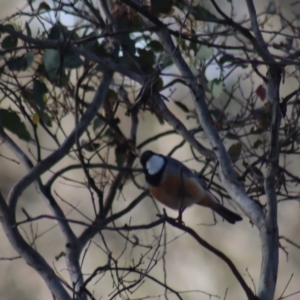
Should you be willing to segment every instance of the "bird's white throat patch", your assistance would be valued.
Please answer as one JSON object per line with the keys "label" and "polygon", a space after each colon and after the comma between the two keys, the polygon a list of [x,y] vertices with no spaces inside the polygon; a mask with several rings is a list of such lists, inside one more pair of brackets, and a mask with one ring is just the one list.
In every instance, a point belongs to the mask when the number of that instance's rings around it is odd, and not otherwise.
{"label": "bird's white throat patch", "polygon": [[156,155],[152,155],[149,159],[146,164],[146,168],[147,168],[149,174],[152,175],[158,173],[160,171],[164,164],[164,159],[160,156]]}

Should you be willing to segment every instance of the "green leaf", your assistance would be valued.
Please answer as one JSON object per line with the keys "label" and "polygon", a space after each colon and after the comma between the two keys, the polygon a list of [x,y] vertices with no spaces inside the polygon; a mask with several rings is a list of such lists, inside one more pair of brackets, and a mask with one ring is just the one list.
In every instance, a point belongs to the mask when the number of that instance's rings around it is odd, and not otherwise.
{"label": "green leaf", "polygon": [[161,77],[159,77],[156,81],[153,88],[157,90],[157,91],[161,91],[163,88],[163,81]]}
{"label": "green leaf", "polygon": [[27,36],[31,37],[32,35],[31,30],[28,23],[26,22],[25,21],[25,25]]}
{"label": "green leaf", "polygon": [[42,120],[46,126],[51,127],[52,127],[52,123],[50,118],[46,112],[44,112],[41,117],[42,117]]}
{"label": "green leaf", "polygon": [[27,57],[25,56],[20,56],[22,57],[18,57],[12,58],[6,62],[6,64],[10,71],[25,71],[27,67]]}
{"label": "green leaf", "polygon": [[18,38],[13,36],[9,36],[11,35],[7,36],[3,39],[2,44],[1,44],[3,49],[11,48],[16,47],[18,42]]}
{"label": "green leaf", "polygon": [[197,58],[200,58],[205,60],[210,58],[211,57],[212,57],[214,52],[212,47],[207,47],[209,46],[202,45],[199,50],[197,54],[196,55]]}
{"label": "green leaf", "polygon": [[217,108],[213,109],[210,109],[209,111],[212,116],[217,120],[220,122],[224,121],[224,112],[221,110]]}
{"label": "green leaf", "polygon": [[243,63],[238,59],[240,58],[237,58],[232,55],[228,54],[223,54],[225,55],[222,55],[218,62],[221,66],[226,63],[231,63],[237,65],[242,68],[247,68],[247,64]]}
{"label": "green leaf", "polygon": [[219,64],[223,65],[224,63],[229,62],[233,62],[235,61],[235,57],[232,55],[228,54],[224,54],[224,56],[223,54],[219,60]]}
{"label": "green leaf", "polygon": [[194,52],[194,56],[196,56],[198,52],[198,49],[200,49],[199,45],[198,44],[198,43],[190,41],[189,46],[188,45],[189,50],[193,50]]}
{"label": "green leaf", "polygon": [[124,163],[126,159],[126,147],[123,146],[123,145],[119,145],[115,148],[115,152],[116,162],[119,167],[123,166]]}
{"label": "green leaf", "polygon": [[0,121],[5,128],[11,132],[16,135],[21,139],[25,141],[30,141],[32,140],[30,135],[26,128],[25,124],[22,122],[19,116],[16,112],[8,110],[2,109],[0,109]]}
{"label": "green leaf", "polygon": [[218,99],[221,95],[223,91],[223,82],[220,80],[214,79],[214,80],[209,82],[208,86],[211,92],[211,93],[214,97],[214,98]]}
{"label": "green leaf", "polygon": [[190,111],[186,105],[178,101],[174,101],[174,102],[183,112],[187,113],[191,112]]}
{"label": "green leaf", "polygon": [[200,5],[198,5],[193,8],[196,12],[197,10],[198,15],[205,17],[211,17],[216,19],[216,16],[213,14],[208,10]]}
{"label": "green leaf", "polygon": [[[95,43],[94,41],[88,43],[90,43],[91,43],[90,46],[84,46],[85,48],[89,48],[91,52],[95,53],[97,55],[102,58],[106,58],[111,56],[110,55],[107,51],[104,45],[102,44]],[[89,44],[87,43],[85,43],[85,44]]]}
{"label": "green leaf", "polygon": [[58,40],[60,38],[61,30],[62,27],[57,24],[55,24],[50,30],[49,35],[48,33],[48,37],[49,39]]}
{"label": "green leaf", "polygon": [[118,99],[118,94],[112,89],[108,89],[106,96],[105,100],[106,99],[108,102],[110,98],[114,98]]}
{"label": "green leaf", "polygon": [[84,32],[81,38],[84,39],[88,39],[88,40],[80,44],[84,48],[90,49],[88,50],[95,53],[95,49],[100,46],[99,45],[99,44],[96,37],[98,33],[97,31],[93,31],[88,33],[86,32]]}
{"label": "green leaf", "polygon": [[258,147],[262,144],[263,144],[262,140],[258,139],[254,142],[253,147],[254,149],[258,149]]}
{"label": "green leaf", "polygon": [[252,134],[260,134],[264,132],[266,130],[260,127],[256,128],[257,127],[251,127],[250,132]]}
{"label": "green leaf", "polygon": [[43,10],[50,11],[51,8],[50,7],[47,3],[43,2],[41,3],[40,4],[38,10],[39,11]]}
{"label": "green leaf", "polygon": [[151,12],[156,15],[160,13],[163,14],[167,14],[171,12],[172,6],[171,2],[168,0],[151,0]]}
{"label": "green leaf", "polygon": [[51,49],[46,49],[42,57],[43,62],[46,70],[50,79],[50,80],[54,81],[58,78],[58,74],[56,72],[60,62],[59,52],[57,50]]}
{"label": "green leaf", "polygon": [[104,132],[103,136],[105,137],[109,137],[110,139],[113,135],[113,132],[111,128],[109,128]]}
{"label": "green leaf", "polygon": [[83,147],[86,151],[91,152],[95,152],[95,150],[96,150],[100,147],[100,143],[93,142],[91,143],[87,143],[83,141]]}
{"label": "green leaf", "polygon": [[151,69],[155,62],[155,57],[153,53],[154,52],[150,50],[138,49],[137,49],[139,56],[139,61],[140,61],[142,66],[144,70],[148,70]]}
{"label": "green leaf", "polygon": [[229,139],[238,140],[240,137],[237,135],[233,133],[229,132],[226,134],[226,137]]}
{"label": "green leaf", "polygon": [[164,90],[174,85],[174,84],[178,84],[179,83],[185,86],[186,86],[186,82],[184,80],[180,79],[176,78],[178,79],[175,79],[171,81],[164,86],[163,86],[162,90]]}
{"label": "green leaf", "polygon": [[155,40],[151,40],[147,45],[149,47],[155,52],[162,52],[164,50],[163,47],[160,42]]}
{"label": "green leaf", "polygon": [[239,142],[236,143],[231,145],[228,151],[228,153],[232,161],[232,163],[238,162],[237,161],[239,158],[241,154],[242,150],[242,144]]}
{"label": "green leaf", "polygon": [[93,122],[93,128],[94,132],[95,132],[105,124],[105,122],[99,118],[95,118]]}
{"label": "green leaf", "polygon": [[31,51],[27,53],[26,60],[26,68],[29,68],[32,64],[34,60],[34,53],[35,52]]}
{"label": "green leaf", "polygon": [[36,102],[39,108],[39,114],[42,119],[43,119],[44,110],[45,108],[44,97],[43,97],[48,91],[48,90],[45,84],[42,82],[38,80],[34,80],[33,87],[33,95]]}
{"label": "green leaf", "polygon": [[87,84],[84,84],[80,85],[80,88],[84,90],[85,92],[94,91],[95,91],[95,88],[94,87]]}
{"label": "green leaf", "polygon": [[193,74],[195,77],[199,76],[199,71],[197,67],[193,64],[194,65],[190,65],[190,69]]}
{"label": "green leaf", "polygon": [[173,63],[172,59],[170,57],[167,53],[165,53],[161,56],[160,61],[165,67],[165,68],[171,66]]}
{"label": "green leaf", "polygon": [[135,53],[135,43],[136,43],[135,41],[131,39],[129,34],[123,34],[118,36],[118,39],[125,48],[126,50],[133,54]]}
{"label": "green leaf", "polygon": [[3,73],[5,69],[4,70],[4,66],[0,67],[0,78]]}
{"label": "green leaf", "polygon": [[266,10],[266,13],[273,14],[275,14],[277,10],[276,7],[276,5],[274,1],[270,1]]}
{"label": "green leaf", "polygon": [[71,53],[66,53],[64,57],[64,67],[71,69],[77,68],[81,67],[84,63],[82,59],[79,56],[79,55]]}

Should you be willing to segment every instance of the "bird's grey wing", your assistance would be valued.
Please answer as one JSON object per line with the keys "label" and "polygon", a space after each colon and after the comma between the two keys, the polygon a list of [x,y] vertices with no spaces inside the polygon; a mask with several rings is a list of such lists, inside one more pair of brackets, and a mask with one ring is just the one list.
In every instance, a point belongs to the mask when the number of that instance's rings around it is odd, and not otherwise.
{"label": "bird's grey wing", "polygon": [[172,167],[175,173],[175,170],[181,172],[183,176],[190,177],[196,179],[201,185],[205,190],[209,191],[205,182],[196,175],[196,174],[183,164],[177,160],[170,157],[169,156],[169,160],[170,172]]}

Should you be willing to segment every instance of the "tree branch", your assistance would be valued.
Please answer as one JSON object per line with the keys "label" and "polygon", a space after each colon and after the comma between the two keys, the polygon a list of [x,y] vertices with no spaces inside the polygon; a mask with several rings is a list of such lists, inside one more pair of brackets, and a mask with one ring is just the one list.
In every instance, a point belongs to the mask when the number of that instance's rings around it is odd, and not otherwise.
{"label": "tree branch", "polygon": [[[54,214],[57,218],[58,223],[65,238],[68,243],[76,245],[78,244],[78,240],[73,231],[67,222],[61,221],[65,219],[65,215],[53,197],[50,188],[45,187],[42,183],[40,176],[36,178],[37,187],[41,192],[46,202]],[[33,164],[26,154],[22,151],[19,147],[5,132],[0,121],[0,137],[11,150],[11,151],[17,155],[26,167],[29,172],[34,168]]]}
{"label": "tree branch", "polygon": [[118,63],[117,63],[112,60],[108,59],[104,59],[89,51],[82,47],[76,46],[70,42],[66,45],[64,44],[62,45],[63,41],[59,40],[53,40],[49,39],[45,40],[36,39],[23,34],[15,30],[11,27],[0,24],[0,32],[5,32],[29,44],[32,44],[39,47],[39,49],[58,49],[63,46],[66,47],[66,50],[70,50],[76,54],[81,55],[86,58],[98,63],[102,65],[110,70],[118,72],[125,76],[126,76],[136,81],[141,82],[143,77],[136,73],[131,71],[127,68],[123,67]]}
{"label": "tree branch", "polygon": [[179,229],[187,233],[193,237],[200,245],[214,254],[224,261],[228,266],[244,290],[249,300],[259,300],[248,286],[234,264],[224,253],[214,247],[210,244],[204,240],[191,228],[186,226],[179,222],[175,219],[171,218],[164,214],[157,220],[149,224],[130,226],[126,225],[122,227],[106,228],[102,228],[105,230],[119,230],[132,231],[144,229],[150,229],[159,225],[162,225],[165,221],[174,227]]}
{"label": "tree branch", "polygon": [[177,132],[192,146],[200,153],[209,159],[214,160],[216,159],[214,152],[208,149],[195,139],[193,135],[188,131],[182,122],[178,119],[176,117],[167,107],[158,92],[154,92],[152,96],[154,97],[155,103],[158,107],[162,114],[164,118],[174,129]]}
{"label": "tree branch", "polygon": [[36,270],[36,271],[43,279],[47,285],[49,289],[58,300],[71,300],[71,298],[63,286],[61,282],[55,274],[53,270],[39,253],[26,243],[26,242],[20,234],[16,226],[15,227],[16,221],[14,215],[14,211],[10,210],[5,201],[1,193],[0,194],[0,219],[3,228],[10,243],[18,254],[26,261],[26,263]]}
{"label": "tree branch", "polygon": [[182,224],[173,219],[166,216],[164,216],[165,221],[175,227],[183,231],[188,233],[190,235],[202,246],[223,260],[228,266],[242,287],[245,292],[247,296],[248,300],[259,300],[257,296],[255,296],[251,289],[248,286],[239,272],[234,264],[224,253],[217,249],[207,242],[200,237],[193,229]]}
{"label": "tree branch", "polygon": [[256,12],[255,7],[252,0],[246,0],[246,1],[248,8],[251,23],[254,34],[256,38],[258,45],[258,49],[257,50],[265,61],[267,61],[275,63],[275,59],[273,57],[270,53],[261,33],[257,20],[257,16]]}
{"label": "tree branch", "polygon": [[205,102],[205,94],[203,86],[199,85],[177,47],[176,48],[167,29],[161,29],[157,34],[165,50],[173,61],[183,76],[193,92],[196,110],[201,124],[204,131],[209,138],[220,164],[220,175],[222,182],[228,193],[234,201],[236,201],[244,212],[258,228],[262,225],[263,217],[263,213],[260,207],[251,199],[248,196],[236,178],[231,162],[230,158],[226,150],[222,141],[212,123],[209,111]]}
{"label": "tree branch", "polygon": [[82,117],[79,123],[70,134],[59,148],[41,162],[36,165],[31,171],[14,185],[10,191],[8,196],[9,206],[12,211],[15,211],[18,199],[22,192],[42,174],[49,169],[64,157],[69,151],[74,144],[76,136],[80,137],[84,132],[94,117],[101,106],[105,98],[112,76],[112,72],[107,72],[103,77],[101,84],[96,92],[93,100]]}
{"label": "tree branch", "polygon": [[279,168],[278,166],[280,149],[279,140],[279,133],[281,118],[281,114],[279,106],[280,95],[279,91],[281,79],[281,69],[277,67],[270,67],[269,69],[267,83],[268,95],[268,99],[271,105],[272,116],[270,134],[270,146],[268,158],[268,168],[264,183],[267,200],[267,213],[264,228],[260,231],[260,235],[262,246],[262,261],[258,292],[260,299],[269,300],[273,300],[277,281],[279,243],[277,217],[277,198],[275,189],[276,185],[276,178]]}

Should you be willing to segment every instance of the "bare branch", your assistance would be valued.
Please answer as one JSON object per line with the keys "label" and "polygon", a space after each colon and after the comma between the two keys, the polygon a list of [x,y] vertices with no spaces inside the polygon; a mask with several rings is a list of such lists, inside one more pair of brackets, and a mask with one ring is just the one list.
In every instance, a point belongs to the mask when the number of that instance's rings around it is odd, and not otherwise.
{"label": "bare branch", "polygon": [[268,100],[271,105],[272,118],[270,132],[270,146],[268,158],[268,168],[264,183],[267,199],[267,212],[264,229],[260,231],[260,235],[262,246],[262,263],[258,290],[258,294],[261,299],[272,300],[274,297],[277,279],[278,265],[278,253],[279,249],[278,240],[277,209],[276,181],[276,177],[278,173],[279,156],[280,150],[279,137],[279,133],[281,118],[281,114],[279,106],[280,96],[281,68],[273,67],[269,67],[267,84],[268,92]]}
{"label": "bare branch", "polygon": [[190,235],[202,246],[223,260],[228,266],[244,290],[249,300],[259,300],[259,298],[255,296],[251,289],[250,289],[237,269],[231,260],[223,253],[219,250],[214,247],[204,240],[191,228],[184,225],[183,225],[175,220],[166,216],[164,216],[165,221],[173,226],[186,232]]}
{"label": "bare branch", "polygon": [[267,61],[275,63],[275,61],[272,55],[269,53],[268,48],[264,40],[259,27],[257,20],[257,16],[255,8],[252,0],[246,0],[250,17],[250,19],[253,31],[260,49],[259,49],[262,56],[265,61]]}
{"label": "bare branch", "polygon": [[[76,54],[81,55],[91,60],[100,64],[113,71],[116,71],[136,81],[140,82],[142,81],[141,76],[133,72],[126,68],[123,68],[120,64],[116,63],[112,60],[104,59],[89,51],[82,47],[76,46],[71,44],[73,43],[69,43],[66,45],[62,44]],[[22,40],[27,43],[35,45],[39,47],[39,49],[59,49],[62,45],[61,46],[62,41],[58,40],[41,40],[30,37],[23,34],[17,31],[10,27],[0,24],[0,31],[8,33],[12,36],[16,37]]]}
{"label": "bare branch", "polygon": [[205,147],[193,137],[193,136],[186,128],[182,122],[178,119],[176,117],[167,107],[164,102],[160,95],[158,93],[154,93],[153,96],[155,100],[155,102],[158,107],[163,114],[164,119],[188,142],[200,153],[206,157],[212,160],[215,160],[215,156],[213,152]]}
{"label": "bare branch", "polygon": [[20,234],[16,226],[15,227],[16,221],[14,215],[14,211],[11,211],[7,205],[1,193],[0,194],[0,219],[4,230],[8,239],[15,250],[26,262],[29,265],[36,270],[36,271],[43,279],[47,285],[49,289],[58,300],[72,300],[63,286],[61,282],[57,277],[52,269],[41,255],[30,246],[28,245]]}
{"label": "bare branch", "polygon": [[101,106],[105,98],[112,76],[112,72],[107,72],[103,77],[102,81],[95,95],[93,100],[82,117],[79,123],[64,142],[59,149],[58,149],[41,162],[36,165],[31,171],[13,186],[8,196],[9,206],[12,211],[15,211],[16,206],[18,199],[22,192],[42,174],[63,158],[68,152],[74,144],[76,136],[80,137],[84,132],[91,121],[95,116],[98,110]]}
{"label": "bare branch", "polygon": [[220,174],[223,184],[231,198],[238,203],[242,210],[249,216],[251,220],[257,227],[261,226],[263,218],[263,214],[261,210],[247,195],[237,180],[231,164],[229,156],[217,132],[212,123],[209,111],[205,102],[205,95],[203,86],[199,86],[199,84],[181,55],[177,47],[175,47],[167,29],[162,29],[157,33],[165,50],[170,56],[181,73],[186,79],[187,83],[193,92],[196,108],[199,118],[199,120],[205,132],[210,139],[220,164]]}

